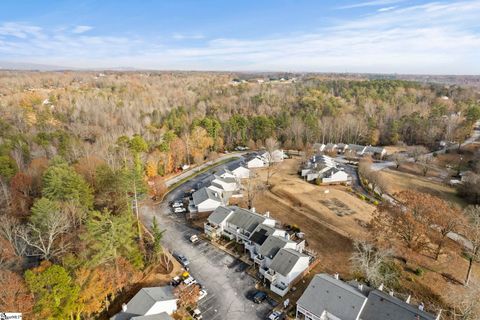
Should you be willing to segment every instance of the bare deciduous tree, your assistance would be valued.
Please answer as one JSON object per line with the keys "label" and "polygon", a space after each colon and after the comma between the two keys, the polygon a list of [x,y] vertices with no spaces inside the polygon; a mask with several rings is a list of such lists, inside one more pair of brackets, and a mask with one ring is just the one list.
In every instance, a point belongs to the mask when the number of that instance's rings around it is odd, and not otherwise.
{"label": "bare deciduous tree", "polygon": [[65,252],[69,245],[61,238],[70,230],[70,222],[68,217],[61,211],[55,211],[44,217],[47,219],[42,222],[42,226],[38,226],[32,223],[30,223],[19,230],[19,237],[33,249],[35,254],[39,255],[44,259],[48,260]]}
{"label": "bare deciduous tree", "polygon": [[374,245],[365,241],[356,241],[354,244],[354,251],[350,259],[350,260],[355,271],[362,273],[370,284],[374,286],[378,286],[383,283],[388,285],[396,281],[397,277],[396,273],[389,272],[389,269],[385,267],[390,261],[393,255],[393,251],[388,249],[381,249],[374,247]]}
{"label": "bare deciduous tree", "polygon": [[470,280],[473,264],[476,260],[477,262],[480,258],[480,206],[470,206],[465,209],[465,214],[469,221],[465,225],[465,236],[469,242],[466,246],[468,254],[469,264],[465,281],[465,285],[468,285]]}

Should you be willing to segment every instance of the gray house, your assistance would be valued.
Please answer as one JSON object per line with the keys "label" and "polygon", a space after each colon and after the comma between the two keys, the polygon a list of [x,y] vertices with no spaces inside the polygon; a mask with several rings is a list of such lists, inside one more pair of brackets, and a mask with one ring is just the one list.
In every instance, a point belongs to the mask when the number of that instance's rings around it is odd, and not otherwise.
{"label": "gray house", "polygon": [[170,319],[167,317],[177,310],[177,299],[173,292],[172,286],[164,286],[162,287],[153,287],[143,288],[126,304],[122,305],[122,311],[113,316],[110,320],[159,320]]}
{"label": "gray house", "polygon": [[355,281],[347,283],[339,280],[338,275],[332,277],[327,274],[319,274],[314,277],[305,291],[297,303],[297,310],[296,319],[301,320],[440,320],[440,314],[435,316],[423,310],[423,305],[415,306],[409,303],[409,299],[404,301],[394,296],[393,291],[388,294],[380,290],[370,288]]}

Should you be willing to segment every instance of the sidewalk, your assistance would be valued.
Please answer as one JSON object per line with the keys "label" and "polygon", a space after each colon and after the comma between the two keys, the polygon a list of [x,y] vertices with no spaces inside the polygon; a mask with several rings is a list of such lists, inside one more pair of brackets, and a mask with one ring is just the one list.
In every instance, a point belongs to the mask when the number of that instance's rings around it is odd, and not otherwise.
{"label": "sidewalk", "polygon": [[168,179],[165,182],[167,188],[169,188],[183,179],[187,178],[192,175],[210,166],[230,158],[239,157],[246,153],[244,152],[240,152],[238,153],[232,153],[226,154],[214,160],[206,162],[202,164],[201,165],[188,170],[178,175]]}

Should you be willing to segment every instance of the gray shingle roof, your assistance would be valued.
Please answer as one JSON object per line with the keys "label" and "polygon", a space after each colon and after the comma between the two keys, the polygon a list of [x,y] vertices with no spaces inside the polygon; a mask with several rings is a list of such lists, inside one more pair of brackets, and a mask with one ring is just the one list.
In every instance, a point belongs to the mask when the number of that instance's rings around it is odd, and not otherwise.
{"label": "gray shingle roof", "polygon": [[229,207],[236,212],[228,218],[227,222],[249,232],[251,232],[260,224],[264,222],[266,218],[261,215],[242,208],[236,207]]}
{"label": "gray shingle roof", "polygon": [[270,268],[276,272],[282,274],[280,275],[286,276],[290,273],[301,257],[302,258],[308,257],[308,256],[295,250],[282,248],[278,252],[273,259]]}
{"label": "gray shingle roof", "polygon": [[197,205],[207,200],[207,199],[211,199],[222,203],[222,199],[213,191],[205,187],[198,190],[192,194],[193,202],[196,206]]}
{"label": "gray shingle roof", "polygon": [[131,320],[173,320],[173,318],[165,312],[162,313],[153,315],[143,316],[139,316],[131,318]]}
{"label": "gray shingle roof", "polygon": [[142,288],[127,304],[127,312],[139,315],[144,315],[156,302],[163,301],[167,301],[171,300],[176,299],[173,293],[172,287],[168,286],[164,286],[162,287],[156,287]]}
{"label": "gray shingle roof", "polygon": [[251,241],[259,245],[262,245],[268,237],[269,236],[274,233],[275,229],[275,228],[261,224],[255,228],[255,229],[249,239]]}
{"label": "gray shingle roof", "polygon": [[271,259],[274,258],[278,251],[286,246],[286,244],[290,242],[294,244],[294,242],[283,237],[281,237],[270,235],[260,247],[259,249],[259,253],[263,256],[267,257]]}
{"label": "gray shingle roof", "polygon": [[356,320],[361,312],[367,300],[367,297],[349,285],[340,280],[338,280],[331,276],[326,274],[319,274],[314,277],[305,291],[296,304],[302,307],[317,316],[321,316],[325,311],[343,320]]}
{"label": "gray shingle roof", "polygon": [[208,218],[208,220],[210,223],[218,225],[224,221],[232,211],[230,208],[223,206],[219,206],[212,212]]}
{"label": "gray shingle roof", "polygon": [[384,292],[377,290],[372,290],[368,296],[368,300],[361,315],[361,319],[376,320],[435,320],[435,316],[420,310],[415,306],[409,304]]}

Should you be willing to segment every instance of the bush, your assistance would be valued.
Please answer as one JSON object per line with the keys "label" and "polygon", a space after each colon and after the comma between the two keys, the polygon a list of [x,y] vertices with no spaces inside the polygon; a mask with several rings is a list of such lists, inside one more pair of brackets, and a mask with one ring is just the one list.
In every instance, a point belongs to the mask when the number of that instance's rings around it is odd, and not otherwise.
{"label": "bush", "polygon": [[418,276],[423,276],[425,272],[424,269],[423,269],[419,267],[415,269],[414,273]]}
{"label": "bush", "polygon": [[374,200],[373,203],[373,205],[378,206],[379,204],[380,203],[376,200]]}
{"label": "bush", "polygon": [[357,196],[362,200],[366,200],[366,197],[364,195],[360,194]]}
{"label": "bush", "polygon": [[432,156],[435,157],[439,156],[438,155],[438,153],[437,152],[433,152]]}

